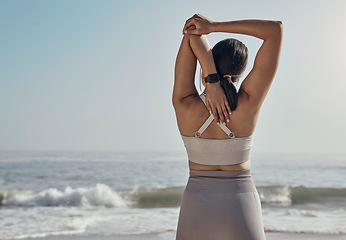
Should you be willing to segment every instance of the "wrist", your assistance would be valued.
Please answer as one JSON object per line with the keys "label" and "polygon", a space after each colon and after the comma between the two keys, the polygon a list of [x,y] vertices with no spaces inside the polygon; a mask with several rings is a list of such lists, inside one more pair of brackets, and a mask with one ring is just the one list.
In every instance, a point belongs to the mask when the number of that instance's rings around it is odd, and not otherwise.
{"label": "wrist", "polygon": [[205,87],[207,88],[208,87],[215,87],[219,85],[220,85],[220,81],[213,83],[205,83]]}
{"label": "wrist", "polygon": [[217,31],[219,24],[220,26],[221,22],[213,21],[210,25],[209,29],[209,33],[216,32],[218,32],[218,29]]}

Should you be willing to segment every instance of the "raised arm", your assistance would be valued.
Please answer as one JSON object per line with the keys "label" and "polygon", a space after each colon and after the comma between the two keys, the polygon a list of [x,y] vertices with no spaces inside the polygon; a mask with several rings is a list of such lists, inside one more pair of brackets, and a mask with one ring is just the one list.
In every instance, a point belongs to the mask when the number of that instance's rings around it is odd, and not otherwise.
{"label": "raised arm", "polygon": [[253,107],[254,110],[259,110],[268,92],[275,75],[278,67],[283,35],[283,25],[281,21],[259,20],[238,20],[240,21],[217,22],[213,22],[210,26],[210,32],[226,32],[250,35],[264,40],[260,48],[257,53],[252,70],[243,81],[239,90],[244,92],[249,96],[249,101]]}
{"label": "raised arm", "polygon": [[179,50],[177,55],[175,64],[174,83],[172,98],[173,105],[175,108],[179,107],[184,104],[187,97],[192,96],[197,96],[198,94],[195,85],[194,81],[197,63],[197,59],[192,50],[190,44],[190,40],[189,36],[183,36]]}
{"label": "raised arm", "polygon": [[[264,40],[256,56],[253,68],[248,75],[243,81],[239,90],[241,92],[248,96],[251,109],[256,111],[259,110],[268,92],[275,75],[278,65],[282,42],[283,30],[283,25],[281,21],[261,20],[244,20],[221,22],[212,21],[199,14],[195,14],[192,18],[188,19],[184,28],[184,34],[194,34],[192,35],[208,34],[212,32],[226,32],[250,35]],[[188,30],[191,25],[196,26],[196,29]]]}
{"label": "raised arm", "polygon": [[[204,77],[210,74],[217,72],[209,43],[205,35],[184,35],[177,57],[175,67],[175,79],[172,98],[173,104],[176,111],[179,112],[179,109],[187,109],[190,105],[192,97],[198,96],[198,93],[195,87],[194,80],[196,65],[196,60],[198,59],[203,70]],[[225,95],[221,87],[220,83],[207,83],[209,91],[214,94],[207,95],[207,107],[209,112],[213,113],[215,119],[218,121],[219,117],[222,123],[226,124],[227,120],[229,123],[229,114],[231,111]]]}

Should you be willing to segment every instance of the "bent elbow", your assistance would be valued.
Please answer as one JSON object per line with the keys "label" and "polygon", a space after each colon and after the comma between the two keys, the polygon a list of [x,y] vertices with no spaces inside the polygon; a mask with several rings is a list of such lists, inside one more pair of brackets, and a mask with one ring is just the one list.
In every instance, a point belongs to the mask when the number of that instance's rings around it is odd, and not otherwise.
{"label": "bent elbow", "polygon": [[283,27],[284,25],[282,21],[275,21],[277,22],[277,26],[279,27],[277,27],[280,32],[284,31],[283,30]]}
{"label": "bent elbow", "polygon": [[271,36],[276,38],[279,37],[281,38],[283,33],[283,25],[282,21],[274,21],[275,24],[273,26],[273,30],[271,32]]}

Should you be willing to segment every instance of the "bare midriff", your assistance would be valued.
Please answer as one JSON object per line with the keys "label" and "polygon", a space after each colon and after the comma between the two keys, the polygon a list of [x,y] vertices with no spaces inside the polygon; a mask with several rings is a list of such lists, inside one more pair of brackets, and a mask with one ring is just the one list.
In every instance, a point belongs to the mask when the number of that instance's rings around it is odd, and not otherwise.
{"label": "bare midriff", "polygon": [[204,170],[215,171],[219,170],[224,171],[233,171],[246,170],[250,170],[251,160],[249,160],[245,162],[240,164],[228,165],[206,165],[195,163],[191,161],[189,161],[189,168],[192,170]]}

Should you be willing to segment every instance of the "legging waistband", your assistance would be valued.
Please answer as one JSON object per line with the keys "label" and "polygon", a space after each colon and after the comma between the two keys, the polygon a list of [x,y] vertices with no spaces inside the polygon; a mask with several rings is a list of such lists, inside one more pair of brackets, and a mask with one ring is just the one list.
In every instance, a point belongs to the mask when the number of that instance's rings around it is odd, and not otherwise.
{"label": "legging waistband", "polygon": [[189,176],[192,177],[202,176],[209,177],[227,177],[225,178],[232,177],[251,177],[251,171],[249,170],[237,170],[235,171],[219,170],[212,171],[208,170],[196,170],[190,169],[189,172]]}

